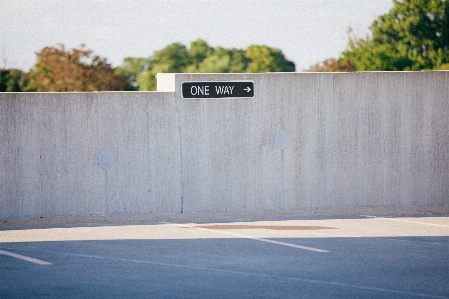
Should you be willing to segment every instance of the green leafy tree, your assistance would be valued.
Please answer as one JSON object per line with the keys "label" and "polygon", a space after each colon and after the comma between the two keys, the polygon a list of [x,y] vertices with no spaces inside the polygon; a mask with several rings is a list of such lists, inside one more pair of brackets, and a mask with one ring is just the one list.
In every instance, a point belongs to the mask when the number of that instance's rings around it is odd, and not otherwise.
{"label": "green leafy tree", "polygon": [[90,91],[115,90],[124,90],[126,85],[126,81],[123,77],[116,75],[113,68],[107,63],[106,59],[93,55],[91,50],[85,49],[83,44],[80,48],[75,48],[67,52],[63,44],[58,47],[46,47],[37,53],[37,62],[29,74],[29,81],[26,87],[27,91],[47,92]]}
{"label": "green leafy tree", "polygon": [[190,48],[189,50],[188,48],[188,53],[190,61],[188,66],[186,67],[185,72],[189,72],[193,73],[200,72],[200,66],[206,58],[214,54],[215,53],[215,49],[207,44],[207,42],[201,39],[199,39],[191,43]]}
{"label": "green leafy tree", "polygon": [[311,67],[308,71],[400,71],[437,70],[449,69],[449,1],[445,0],[393,0],[393,8],[387,13],[378,17],[370,26],[371,34],[361,38],[354,35],[350,29],[349,34],[349,44],[347,49],[342,52],[338,60],[330,59]]}
{"label": "green leafy tree", "polygon": [[151,70],[147,70],[143,72],[139,74],[138,74],[136,79],[138,86],[138,90],[143,91],[157,90],[157,82],[156,77],[157,73],[156,73]]}
{"label": "green leafy tree", "polygon": [[234,49],[226,49],[219,46],[212,54],[205,58],[199,66],[196,72],[205,73],[240,73],[245,72],[248,65],[249,61],[244,55],[244,51],[233,48]]}
{"label": "green leafy tree", "polygon": [[174,43],[162,49],[155,52],[151,58],[149,68],[153,70],[157,73],[176,73],[183,72],[184,70],[191,62],[188,51],[186,46],[179,43]]}
{"label": "green leafy tree", "polygon": [[292,62],[287,60],[284,55],[280,50],[268,47],[264,45],[260,46],[256,45],[252,45],[248,47],[245,53],[245,57],[250,60],[249,65],[245,72],[295,72],[295,64]]}
{"label": "green leafy tree", "polygon": [[449,2],[445,0],[393,0],[394,6],[388,13],[381,16],[371,24],[371,36],[363,38],[350,37],[349,49],[342,53],[340,61],[354,61],[355,69],[359,71],[372,71],[377,70],[388,71],[444,69],[449,69]]}
{"label": "green leafy tree", "polygon": [[222,47],[214,48],[209,45],[203,39],[198,39],[190,44],[189,48],[179,43],[174,43],[162,49],[155,52],[152,56],[147,59],[141,58],[126,58],[123,64],[118,68],[117,73],[127,78],[128,84],[142,90],[155,90],[157,85],[156,77],[157,73],[232,73],[255,72],[279,72],[294,71],[295,67],[293,62],[287,60],[280,50],[264,46],[253,45],[246,50],[233,49],[227,49]]}
{"label": "green leafy tree", "polygon": [[26,79],[26,74],[24,74],[21,70],[13,69],[0,69],[0,92],[18,92],[22,91],[22,87]]}
{"label": "green leafy tree", "polygon": [[115,69],[115,74],[116,74],[125,78],[127,82],[125,89],[129,91],[134,91],[138,90],[137,76],[143,72],[148,69],[149,62],[149,58],[138,58],[128,57],[124,59],[123,64]]}
{"label": "green leafy tree", "polygon": [[137,75],[137,82],[139,86],[139,90],[155,90],[157,85],[156,77],[157,73],[180,73],[184,72],[185,68],[190,64],[190,59],[189,54],[185,45],[178,43],[173,43],[162,49],[155,52],[149,59],[148,69],[141,73]]}

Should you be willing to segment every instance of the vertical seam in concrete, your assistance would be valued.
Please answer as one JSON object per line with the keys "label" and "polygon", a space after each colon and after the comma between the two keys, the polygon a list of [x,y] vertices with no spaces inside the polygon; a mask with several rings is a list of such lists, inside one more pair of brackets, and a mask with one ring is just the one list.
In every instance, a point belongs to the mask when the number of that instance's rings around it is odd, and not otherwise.
{"label": "vertical seam in concrete", "polygon": [[[19,217],[19,215],[23,214],[19,210],[19,199],[20,171],[19,167],[20,163],[20,147],[18,139],[18,130],[17,125],[18,127],[17,119],[16,115],[17,115],[19,110],[19,106],[21,102],[15,97],[13,102],[9,105],[12,107],[13,111],[9,111],[10,115],[14,115],[13,120],[14,129],[13,148],[15,154],[14,169],[15,173],[14,174],[14,179],[15,183],[14,184],[15,188],[14,193],[14,199],[13,203],[14,207],[14,211],[12,213],[15,217]],[[16,151],[17,148],[17,153]]]}
{"label": "vertical seam in concrete", "polygon": [[105,169],[105,216],[107,216],[109,215],[108,206],[109,205],[108,200],[108,171],[109,170]]}
{"label": "vertical seam in concrete", "polygon": [[179,177],[180,179],[178,191],[179,195],[180,203],[180,213],[184,213],[184,193],[185,187],[184,189],[183,172],[183,139],[182,132],[184,125],[183,103],[178,91],[180,90],[178,87],[178,77],[179,76],[175,75],[175,90],[174,95],[175,95],[178,123],[179,146],[179,153],[180,173]]}
{"label": "vertical seam in concrete", "polygon": [[332,74],[330,83],[332,91],[330,99],[327,99],[325,109],[325,147],[326,155],[325,153],[326,161],[325,167],[326,185],[326,207],[334,207],[334,150],[333,152],[334,145],[333,118],[334,88],[334,84],[335,74]]}
{"label": "vertical seam in concrete", "polygon": [[[109,191],[108,184],[109,186],[108,170],[104,168],[105,180],[105,187],[104,210],[105,216],[109,216]],[[98,121],[99,108],[99,104],[101,100],[101,94],[99,93],[95,93],[96,108],[95,106],[95,108],[97,113],[96,120]],[[100,143],[99,140],[99,136],[97,136],[97,148]],[[98,123],[96,129],[99,130],[98,127]],[[98,163],[97,166],[101,167]],[[97,158],[98,160],[98,155]]]}

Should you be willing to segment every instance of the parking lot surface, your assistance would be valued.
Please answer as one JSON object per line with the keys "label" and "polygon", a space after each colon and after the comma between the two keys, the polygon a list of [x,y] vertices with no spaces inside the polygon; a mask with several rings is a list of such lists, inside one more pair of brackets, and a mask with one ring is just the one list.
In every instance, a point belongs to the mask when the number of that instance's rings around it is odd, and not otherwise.
{"label": "parking lot surface", "polygon": [[390,215],[353,215],[349,217],[278,217],[274,219],[251,219],[187,222],[85,223],[81,224],[28,226],[0,226],[0,298],[298,298],[449,298],[449,217],[445,215],[400,216]]}

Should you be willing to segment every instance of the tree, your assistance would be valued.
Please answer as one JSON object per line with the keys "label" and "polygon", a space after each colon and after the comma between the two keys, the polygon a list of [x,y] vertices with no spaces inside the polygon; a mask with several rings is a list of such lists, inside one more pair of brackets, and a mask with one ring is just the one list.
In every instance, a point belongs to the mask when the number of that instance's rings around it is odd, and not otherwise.
{"label": "tree", "polygon": [[116,74],[126,79],[127,83],[125,90],[134,91],[138,90],[137,76],[141,73],[148,69],[149,59],[145,58],[138,58],[128,57],[124,59],[123,64],[115,69],[115,74]]}
{"label": "tree", "polygon": [[346,62],[342,62],[336,59],[332,58],[328,59],[327,59],[320,63],[318,63],[310,67],[307,71],[310,72],[349,72],[354,71],[355,67],[354,64],[352,60],[350,60]]}
{"label": "tree", "polygon": [[200,72],[200,64],[208,57],[214,54],[215,53],[215,49],[207,44],[207,42],[201,39],[199,39],[191,43],[190,48],[188,51],[188,55],[190,60],[189,66],[186,67],[185,71],[193,73]]}
{"label": "tree", "polygon": [[[324,62],[321,66],[323,70],[349,66],[355,71],[399,71],[436,70],[449,69],[449,0],[393,0],[393,8],[387,13],[378,17],[370,26],[371,34],[363,38],[354,36],[350,29],[349,34],[349,44],[347,49],[342,52],[338,60],[331,67]],[[314,66],[309,70],[320,69],[320,64]]]}
{"label": "tree", "polygon": [[147,59],[141,58],[126,58],[123,64],[117,68],[117,73],[127,78],[129,85],[138,86],[138,90],[156,90],[156,77],[157,73],[232,73],[255,72],[277,72],[294,71],[295,67],[294,63],[287,60],[281,51],[270,47],[253,45],[246,50],[234,49],[236,48],[228,49],[222,47],[214,48],[209,45],[203,39],[198,39],[190,44],[190,49],[179,43],[174,43],[162,49],[155,52],[152,56]]}
{"label": "tree", "polygon": [[157,82],[156,77],[157,73],[155,73],[151,70],[147,70],[137,75],[136,81],[138,85],[138,90],[143,91],[147,91],[156,90],[157,88]]}
{"label": "tree", "polygon": [[190,59],[189,54],[185,45],[178,43],[173,43],[162,49],[155,52],[153,56],[150,59],[150,63],[149,67],[156,73],[178,73],[183,72],[188,65],[192,63]]}
{"label": "tree", "polygon": [[219,46],[215,51],[203,60],[196,71],[202,73],[241,73],[245,72],[248,65],[249,61],[244,55],[244,51],[233,48],[234,49],[226,49]]}
{"label": "tree", "polygon": [[47,92],[90,91],[113,90],[124,90],[126,85],[126,81],[123,77],[116,75],[113,68],[108,64],[106,59],[93,55],[91,50],[86,50],[82,44],[80,48],[75,48],[67,52],[62,44],[57,47],[46,47],[37,53],[37,62],[29,75],[29,82],[25,89],[29,91]]}
{"label": "tree", "polygon": [[245,53],[245,57],[250,60],[250,64],[246,70],[246,72],[295,72],[295,64],[292,62],[287,60],[284,55],[280,50],[272,48],[265,46],[252,45],[248,47]]}
{"label": "tree", "polygon": [[140,90],[155,90],[157,85],[156,77],[157,73],[182,73],[189,64],[190,60],[189,54],[185,45],[178,43],[173,43],[164,48],[155,52],[148,60],[148,69],[137,75],[136,80]]}
{"label": "tree", "polygon": [[449,69],[449,2],[445,0],[393,0],[394,6],[388,13],[381,16],[371,24],[371,36],[362,39],[353,37],[350,38],[349,49],[343,52],[340,61],[346,61],[353,60],[357,71],[383,70],[388,71],[444,69]]}
{"label": "tree", "polygon": [[22,91],[22,87],[26,79],[26,73],[25,75],[22,71],[15,69],[0,69],[0,92],[18,92]]}

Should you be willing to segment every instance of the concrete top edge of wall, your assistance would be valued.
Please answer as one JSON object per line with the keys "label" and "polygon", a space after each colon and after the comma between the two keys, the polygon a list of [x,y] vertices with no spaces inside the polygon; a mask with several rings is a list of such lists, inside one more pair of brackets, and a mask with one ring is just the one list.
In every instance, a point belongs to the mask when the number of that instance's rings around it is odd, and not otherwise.
{"label": "concrete top edge of wall", "polygon": [[[0,92],[0,94],[97,94],[95,93],[102,94],[110,94],[117,93],[121,94],[126,93],[161,93],[161,91],[84,91],[80,92],[75,91],[71,92]],[[162,92],[165,93],[169,93],[167,92]]]}
{"label": "concrete top edge of wall", "polygon": [[[97,93],[101,94],[106,93],[167,93],[171,93],[176,92],[176,79],[178,78],[182,80],[187,77],[190,80],[202,80],[206,77],[210,80],[233,80],[240,79],[249,80],[253,77],[268,76],[314,76],[318,75],[327,76],[333,75],[344,76],[383,74],[418,74],[441,73],[449,74],[449,70],[431,70],[427,71],[391,71],[361,72],[278,72],[256,73],[157,73],[157,91],[100,91],[84,92],[86,91],[79,92],[75,91],[71,92],[27,92],[24,94],[92,94]],[[0,92],[0,94],[16,94],[17,92]],[[23,94],[23,92],[19,92],[19,93]]]}
{"label": "concrete top edge of wall", "polygon": [[115,98],[120,98],[123,100],[148,99],[163,98],[173,98],[175,93],[173,92],[149,91],[100,91],[98,92],[0,92],[0,101],[6,100],[21,99],[37,100],[44,99],[55,99],[53,100],[62,99],[66,100],[71,99],[76,99],[105,100]]}
{"label": "concrete top edge of wall", "polygon": [[442,73],[449,74],[449,70],[431,70],[427,71],[391,71],[361,72],[279,72],[257,73],[157,73],[157,92],[176,92],[176,80],[196,80],[200,81],[209,80],[251,80],[252,78],[266,76],[280,76],[284,77],[297,76],[354,76],[384,75],[392,75],[405,74],[410,75],[436,73]]}

